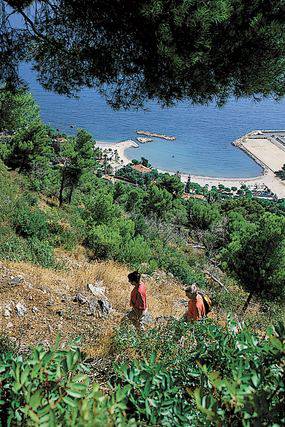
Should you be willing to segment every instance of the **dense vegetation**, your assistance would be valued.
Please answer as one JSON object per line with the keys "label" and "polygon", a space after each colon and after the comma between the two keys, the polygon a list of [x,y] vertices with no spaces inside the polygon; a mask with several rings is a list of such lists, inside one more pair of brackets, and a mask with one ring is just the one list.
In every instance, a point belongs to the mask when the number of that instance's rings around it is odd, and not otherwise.
{"label": "dense vegetation", "polygon": [[3,425],[13,425],[17,422],[22,425],[66,425],[89,426],[122,425],[203,426],[214,425],[237,426],[280,426],[284,424],[284,327],[279,325],[262,338],[230,321],[227,330],[208,321],[191,325],[181,322],[174,322],[141,335],[134,334],[134,330],[119,329],[114,340],[113,352],[120,357],[120,362],[109,372],[107,389],[103,395],[97,384],[89,380],[90,368],[79,348],[73,345],[62,349],[57,347],[47,350],[41,347],[35,348],[28,356],[18,356],[7,348],[0,356],[0,379],[2,386],[0,392],[0,412]]}
{"label": "dense vegetation", "polygon": [[[80,348],[73,347],[49,349],[37,348],[24,357],[1,340],[2,352],[0,366],[0,412],[4,425],[41,423],[45,425],[165,425],[205,425],[282,425],[284,398],[284,329],[281,324],[265,333],[264,325],[279,319],[284,297],[285,267],[285,201],[271,202],[259,201],[246,194],[239,198],[222,198],[204,188],[205,200],[182,199],[183,186],[177,176],[161,175],[155,171],[149,175],[140,175],[129,166],[118,174],[138,181],[139,186],[120,182],[113,185],[101,178],[102,168],[101,156],[92,137],[85,130],[78,130],[74,136],[59,135],[41,121],[38,109],[30,95],[23,91],[16,92],[0,91],[0,259],[24,260],[47,267],[64,268],[56,260],[54,249],[60,247],[71,252],[81,245],[90,259],[116,259],[151,275],[157,268],[169,272],[186,285],[196,282],[203,288],[207,286],[205,270],[212,265],[226,273],[227,280],[240,287],[238,293],[220,293],[218,304],[238,316],[242,304],[246,307],[254,294],[264,313],[250,320],[255,332],[229,319],[223,327],[211,319],[194,325],[172,320],[138,335],[132,328],[121,326],[113,338],[111,358],[118,361],[108,371],[104,394],[95,383]],[[196,253],[191,246],[197,242],[204,247],[203,253]],[[240,298],[241,287],[248,293],[248,298]]]}
{"label": "dense vegetation", "polygon": [[2,15],[0,19],[0,81],[14,87],[19,84],[18,64],[22,61],[32,61],[41,83],[44,87],[59,93],[71,94],[83,87],[96,87],[114,107],[140,107],[149,99],[156,99],[167,105],[183,98],[195,103],[206,103],[214,100],[221,104],[231,96],[250,96],[256,99],[265,96],[280,97],[284,95],[284,54],[285,46],[284,23],[284,5],[282,0],[256,0],[250,3],[246,0],[216,0],[206,1],[194,0],[176,1],[172,0],[102,1],[85,1],[83,6],[80,0],[24,0],[1,0],[0,7]]}
{"label": "dense vegetation", "polygon": [[285,207],[282,201],[265,203],[250,198],[226,199],[213,198],[213,192],[207,192],[208,200],[182,199],[183,185],[177,176],[163,175],[154,171],[150,174],[140,174],[129,166],[122,169],[119,174],[125,176],[141,186],[134,186],[119,182],[112,186],[99,177],[103,166],[95,159],[100,157],[98,149],[94,150],[95,141],[85,130],[78,130],[75,136],[64,136],[56,134],[41,121],[38,108],[29,94],[20,90],[16,95],[8,91],[1,91],[0,98],[2,115],[0,153],[3,162],[11,170],[21,172],[12,179],[5,167],[1,165],[1,228],[0,251],[3,258],[32,260],[46,266],[52,264],[54,247],[61,246],[70,250],[79,244],[84,245],[90,257],[104,259],[113,258],[149,273],[159,268],[170,272],[186,284],[196,281],[202,286],[205,282],[200,260],[189,248],[188,240],[199,240],[205,247],[207,256],[236,279],[246,289],[250,291],[249,298],[254,294],[261,296],[279,297],[284,295],[285,270],[284,265]]}

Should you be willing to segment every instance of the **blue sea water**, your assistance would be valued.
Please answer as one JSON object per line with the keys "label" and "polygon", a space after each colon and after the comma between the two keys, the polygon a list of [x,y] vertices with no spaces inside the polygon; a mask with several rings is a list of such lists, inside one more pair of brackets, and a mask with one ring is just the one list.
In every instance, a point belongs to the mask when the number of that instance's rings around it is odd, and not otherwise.
{"label": "blue sea water", "polygon": [[213,104],[206,106],[193,106],[183,101],[173,108],[164,109],[155,103],[150,103],[147,111],[113,111],[99,95],[94,90],[86,89],[81,91],[79,99],[72,99],[45,91],[36,80],[35,74],[31,71],[29,65],[24,65],[21,70],[23,78],[28,81],[30,89],[40,106],[43,120],[56,128],[67,133],[73,133],[71,126],[85,128],[99,141],[114,142],[126,139],[133,139],[137,137],[135,130],[140,129],[176,136],[176,141],[155,140],[151,143],[141,145],[139,149],[127,149],[127,157],[134,158],[146,157],[157,168],[201,175],[222,177],[249,177],[258,175],[261,171],[260,167],[242,151],[232,145],[231,142],[251,130],[258,129],[285,129],[285,101],[278,102],[267,100],[257,103],[247,99],[232,100],[220,109]]}

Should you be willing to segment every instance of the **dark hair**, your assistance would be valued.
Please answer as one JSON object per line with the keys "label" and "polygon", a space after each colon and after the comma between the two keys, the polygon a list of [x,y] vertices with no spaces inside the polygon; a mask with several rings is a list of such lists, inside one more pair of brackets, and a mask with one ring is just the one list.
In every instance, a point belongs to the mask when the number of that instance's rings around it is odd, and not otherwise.
{"label": "dark hair", "polygon": [[129,272],[128,277],[129,281],[132,282],[139,283],[141,278],[141,274],[137,271],[135,271],[130,273]]}

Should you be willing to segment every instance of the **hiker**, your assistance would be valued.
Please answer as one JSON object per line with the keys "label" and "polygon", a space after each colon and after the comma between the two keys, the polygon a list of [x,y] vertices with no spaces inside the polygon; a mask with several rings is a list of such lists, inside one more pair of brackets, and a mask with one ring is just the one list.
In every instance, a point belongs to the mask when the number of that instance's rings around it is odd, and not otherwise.
{"label": "hiker", "polygon": [[195,283],[185,289],[186,295],[189,299],[188,305],[188,309],[184,317],[186,321],[192,321],[200,320],[207,315],[210,310],[210,306],[211,302],[208,297],[203,295],[199,290]]}
{"label": "hiker", "polygon": [[141,281],[141,276],[139,272],[135,271],[128,275],[128,279],[130,284],[134,287],[131,293],[130,304],[133,310],[129,313],[128,318],[130,319],[137,329],[142,329],[144,317],[147,311],[146,296],[146,289],[145,285]]}

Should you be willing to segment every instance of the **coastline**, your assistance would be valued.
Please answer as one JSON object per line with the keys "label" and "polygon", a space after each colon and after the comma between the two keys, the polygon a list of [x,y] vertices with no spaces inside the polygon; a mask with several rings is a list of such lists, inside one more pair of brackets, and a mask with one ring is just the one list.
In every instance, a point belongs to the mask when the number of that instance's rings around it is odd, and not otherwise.
{"label": "coastline", "polygon": [[[275,170],[281,169],[282,165],[285,164],[285,148],[279,147],[269,138],[260,138],[261,131],[252,131],[233,142],[233,145],[242,150],[261,166],[263,172],[259,176],[243,178],[213,177],[209,176],[195,175],[182,173],[181,176],[181,181],[185,183],[187,182],[189,175],[191,176],[191,181],[202,186],[208,185],[210,187],[217,186],[221,184],[227,187],[235,187],[239,188],[243,185],[260,188],[267,187],[279,198],[285,198],[285,182],[283,182],[275,176]],[[102,149],[112,150],[116,150],[120,159],[121,166],[126,165],[133,160],[126,156],[125,151],[129,148],[138,148],[139,146],[134,140],[126,140],[121,142],[111,143],[106,143],[102,141],[97,142],[95,145]],[[260,152],[261,140],[267,150],[264,155]],[[177,172],[167,170],[157,169],[161,173],[168,173],[173,175]]]}
{"label": "coastline", "polygon": [[125,151],[129,148],[139,148],[139,146],[135,141],[131,140],[123,140],[125,141],[113,142],[113,143],[101,141],[96,141],[96,147],[98,147],[104,150],[110,150],[115,151],[116,149],[121,162],[122,165],[126,165],[130,163],[132,160],[127,157],[125,153]]}

